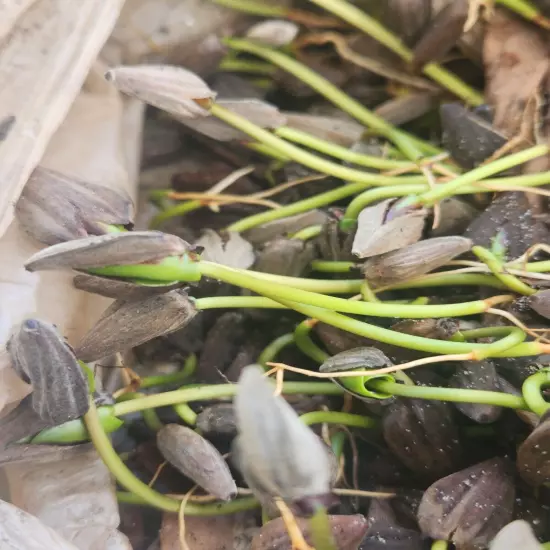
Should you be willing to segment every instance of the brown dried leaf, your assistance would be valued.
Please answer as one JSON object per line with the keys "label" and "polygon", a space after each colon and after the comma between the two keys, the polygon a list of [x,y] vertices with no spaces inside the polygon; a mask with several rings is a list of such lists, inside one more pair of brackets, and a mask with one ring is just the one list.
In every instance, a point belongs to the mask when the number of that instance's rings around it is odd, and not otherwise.
{"label": "brown dried leaf", "polygon": [[[367,531],[368,526],[366,518],[361,515],[358,514],[354,515],[335,515],[329,516],[332,534],[338,550],[357,550]],[[291,550],[292,546],[285,526],[282,518],[277,518],[266,523],[255,537],[252,542],[251,550]],[[308,520],[303,518],[296,518],[296,521],[306,540],[310,544],[312,543],[310,529]]]}
{"label": "brown dried leaf", "polygon": [[54,245],[37,252],[25,264],[25,268],[29,271],[72,269],[84,269],[101,267],[113,265],[120,265],[158,261],[168,256],[181,255],[191,250],[190,245],[178,237],[158,231],[137,231],[133,232],[112,233],[98,236],[88,237]]}
{"label": "brown dried leaf", "polygon": [[111,305],[97,322],[82,339],[75,350],[76,356],[86,362],[96,360],[120,352],[125,351],[154,338],[178,330],[191,321],[197,312],[194,306],[185,293],[174,290],[164,294],[151,296],[144,299],[128,302],[118,300]]}
{"label": "brown dried leaf", "polygon": [[157,444],[158,448],[166,460],[187,477],[192,480],[212,495],[221,500],[231,500],[237,495],[237,487],[226,462],[218,450],[209,442],[192,429],[176,424],[167,424],[157,432]]}

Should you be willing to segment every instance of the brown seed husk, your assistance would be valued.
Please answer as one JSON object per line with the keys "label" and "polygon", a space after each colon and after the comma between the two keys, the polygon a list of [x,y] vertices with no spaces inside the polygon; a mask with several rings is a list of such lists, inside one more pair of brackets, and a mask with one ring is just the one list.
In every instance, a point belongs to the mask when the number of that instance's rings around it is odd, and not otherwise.
{"label": "brown seed husk", "polygon": [[366,261],[362,270],[365,277],[371,286],[381,286],[406,281],[430,272],[442,266],[455,257],[470,250],[473,242],[463,237],[455,236],[448,236],[424,240],[401,249],[372,258]]}
{"label": "brown seed husk", "polygon": [[165,111],[174,116],[179,117],[197,118],[209,116],[209,112],[200,106],[197,101],[211,101],[217,96],[199,76],[181,67],[166,65],[137,65],[135,66],[123,66],[111,69],[105,74],[105,78],[116,86],[118,90]]}
{"label": "brown seed husk", "polygon": [[[329,516],[329,520],[333,537],[338,550],[356,550],[367,531],[368,526],[366,518],[361,515],[357,514],[355,515],[333,515]],[[291,550],[292,546],[285,526],[282,518],[277,518],[266,523],[255,537],[252,542],[251,550]],[[307,519],[297,517],[296,522],[308,544],[312,544],[310,525]]]}
{"label": "brown seed husk", "polygon": [[386,217],[394,199],[390,199],[364,209],[358,215],[358,224],[352,247],[352,253],[359,258],[366,258],[397,250],[417,242],[421,238],[427,214],[426,209],[411,210],[400,216],[395,217],[388,221]]}
{"label": "brown seed husk", "polygon": [[73,279],[73,286],[80,290],[110,298],[127,301],[136,300],[141,300],[149,296],[164,293],[181,288],[185,285],[181,282],[177,282],[165,284],[139,284],[124,280],[98,276],[85,273],[79,273]]}
{"label": "brown seed husk", "polygon": [[202,433],[208,435],[233,437],[237,435],[237,424],[233,404],[229,403],[218,403],[205,408],[197,416],[196,425],[198,430]]}
{"label": "brown seed husk", "polygon": [[550,319],[550,290],[542,290],[531,296],[526,299],[530,307],[537,313],[545,318]]}
{"label": "brown seed husk", "polygon": [[89,237],[62,243],[48,247],[34,254],[25,264],[25,268],[29,271],[68,269],[85,269],[127,264],[159,261],[168,256],[181,255],[192,250],[189,244],[176,236],[157,231],[141,231],[114,233]]}
{"label": "brown seed husk", "polygon": [[221,500],[231,500],[237,495],[237,488],[235,482],[225,461],[217,449],[209,442],[192,429],[176,424],[168,424],[157,432],[157,445],[164,458],[177,469],[204,489],[210,494]]}
{"label": "brown seed husk", "polygon": [[105,224],[128,226],[132,223],[133,207],[131,200],[125,193],[115,191],[107,187],[78,180],[58,172],[37,166],[29,179],[16,205],[16,216],[23,229],[34,238],[44,244],[51,245],[92,235],[106,234]]}
{"label": "brown seed husk", "polygon": [[120,352],[128,350],[156,337],[176,331],[190,322],[196,314],[197,310],[184,292],[174,290],[164,294],[152,296],[139,300],[129,302],[120,300],[113,303],[80,342],[75,351],[77,357],[84,361],[93,361]]}
{"label": "brown seed husk", "polygon": [[23,322],[9,340],[7,346],[13,366],[20,376],[27,379],[34,389],[31,395],[33,409],[44,422],[55,425],[80,417],[87,412],[89,405],[89,391],[87,379],[73,352],[52,324],[34,319],[30,319]]}
{"label": "brown seed husk", "polygon": [[418,510],[418,520],[422,533],[434,539],[442,539],[452,542],[458,550],[469,550],[486,548],[494,537],[512,518],[515,494],[514,480],[512,476],[513,466],[504,458],[493,458],[452,474],[435,482],[425,492]]}

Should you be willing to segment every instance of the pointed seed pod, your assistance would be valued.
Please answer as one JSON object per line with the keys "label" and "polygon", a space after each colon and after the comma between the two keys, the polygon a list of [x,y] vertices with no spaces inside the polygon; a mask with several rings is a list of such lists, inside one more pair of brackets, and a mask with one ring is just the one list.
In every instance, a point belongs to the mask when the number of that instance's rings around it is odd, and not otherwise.
{"label": "pointed seed pod", "polygon": [[255,365],[242,369],[234,402],[239,434],[234,443],[235,459],[247,483],[253,492],[261,499],[277,497],[292,503],[309,503],[320,501],[326,504],[331,488],[331,465],[326,451],[321,441],[301,420],[289,404],[283,398],[274,395],[274,386],[265,378],[263,370]]}
{"label": "pointed seed pod", "polygon": [[418,510],[418,520],[422,533],[434,539],[442,539],[453,543],[458,550],[486,548],[496,535],[512,518],[515,494],[513,475],[513,465],[503,458],[495,458],[480,463],[442,478],[430,486],[425,492]]}
{"label": "pointed seed pod", "polygon": [[450,236],[424,240],[401,249],[372,258],[366,261],[362,270],[365,277],[369,284],[376,287],[406,281],[430,272],[444,265],[455,257],[468,251],[472,246],[472,240],[457,236]]}
{"label": "pointed seed pod", "polygon": [[237,488],[228,466],[219,451],[209,442],[190,428],[176,424],[167,424],[157,432],[157,446],[164,457],[169,463],[212,495],[221,500],[231,500],[237,495]]}
{"label": "pointed seed pod", "polygon": [[540,550],[541,546],[528,522],[521,520],[515,520],[510,523],[501,529],[495,537],[490,543],[489,550]]}
{"label": "pointed seed pod", "polygon": [[141,100],[174,116],[192,118],[209,116],[209,112],[200,105],[207,106],[217,96],[199,76],[183,68],[167,65],[138,65],[136,66],[123,66],[111,69],[105,75],[106,80],[112,82],[121,92]]}
{"label": "pointed seed pod", "polygon": [[184,283],[179,282],[164,284],[161,283],[157,284],[152,283],[140,284],[129,281],[93,275],[85,273],[79,273],[73,279],[73,285],[76,289],[110,298],[127,301],[140,300],[156,294],[161,294],[184,287]]}
{"label": "pointed seed pod", "polygon": [[358,217],[358,224],[353,243],[352,251],[354,255],[360,258],[367,258],[400,249],[416,242],[421,238],[428,212],[424,209],[415,209],[409,210],[402,215],[394,217],[388,220],[388,214],[395,199],[389,199],[372,206],[367,207],[361,211]]}
{"label": "pointed seed pod", "polygon": [[523,480],[532,485],[537,487],[550,481],[550,415],[546,412],[540,419],[540,423],[520,445],[517,452],[517,468]]}
{"label": "pointed seed pod", "polygon": [[[501,392],[500,379],[493,363],[489,361],[467,361],[459,364],[455,373],[449,381],[449,386],[455,388],[482,390]],[[456,408],[468,417],[476,422],[484,424],[496,421],[502,414],[502,407],[476,403],[455,403]]]}
{"label": "pointed seed pod", "polygon": [[105,235],[88,237],[51,246],[36,253],[25,263],[25,268],[29,271],[53,270],[62,269],[87,269],[118,265],[159,261],[169,256],[180,255],[192,250],[189,244],[176,236],[157,231],[140,231],[105,234]]}
{"label": "pointed seed pod", "polygon": [[452,416],[452,410],[449,404],[442,402],[400,398],[395,401],[386,411],[382,423],[383,437],[390,449],[406,467],[425,478],[433,479],[453,471],[461,459],[461,452],[459,435]]}
{"label": "pointed seed pod", "polygon": [[88,183],[42,167],[37,167],[31,175],[17,203],[15,211],[19,223],[26,232],[41,243],[51,245],[92,235],[99,235],[107,233],[105,225],[112,224],[127,226],[132,224],[133,208],[131,200],[126,194],[117,192],[105,186]]}
{"label": "pointed seed pod", "polygon": [[156,337],[176,331],[186,325],[193,319],[197,312],[196,308],[184,292],[175,290],[164,294],[151,296],[143,299],[129,302],[119,300],[115,302],[107,309],[96,323],[84,336],[76,348],[75,352],[77,357],[84,361],[93,361],[120,352],[128,350]]}
{"label": "pointed seed pod", "polygon": [[[358,347],[337,354],[325,360],[318,370],[323,373],[334,373],[352,370],[374,370],[390,366],[393,364],[387,356],[379,350],[373,347]],[[369,389],[367,385],[368,381],[379,380],[394,381],[390,375],[378,375],[370,376],[367,374],[363,376],[344,378],[335,378],[331,380],[353,395],[362,400],[369,402],[381,399],[390,400],[393,396]]]}
{"label": "pointed seed pod", "polygon": [[545,318],[550,319],[550,290],[542,290],[528,297],[527,301],[530,307],[537,313]]}
{"label": "pointed seed pod", "polygon": [[33,409],[43,421],[55,425],[80,417],[86,413],[89,407],[89,391],[87,379],[73,352],[58,333],[53,325],[36,319],[28,319],[21,324],[8,341],[7,346],[13,366],[20,376],[29,381],[33,388],[31,396]]}

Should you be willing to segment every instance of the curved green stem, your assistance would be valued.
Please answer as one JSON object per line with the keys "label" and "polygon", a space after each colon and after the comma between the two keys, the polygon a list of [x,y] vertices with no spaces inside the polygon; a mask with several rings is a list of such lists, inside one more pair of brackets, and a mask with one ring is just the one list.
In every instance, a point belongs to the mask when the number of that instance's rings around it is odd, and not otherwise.
{"label": "curved green stem", "polygon": [[[361,30],[391,50],[407,62],[413,61],[413,53],[403,44],[399,38],[385,28],[376,20],[345,0],[309,0],[332,13],[340,17],[351,25]],[[483,96],[466,84],[452,73],[435,63],[429,63],[423,67],[422,71],[436,82],[471,105],[475,106],[483,104]]]}
{"label": "curved green stem", "polygon": [[[160,430],[163,426],[163,424],[160,420],[154,409],[148,409],[141,412],[144,421],[148,428],[155,432]],[[117,402],[124,402],[135,399],[140,398],[145,396],[145,394],[137,392],[133,392],[129,393],[126,393],[120,396]]]}
{"label": "curved green stem", "polygon": [[[193,401],[232,397],[235,393],[237,388],[237,384],[220,384],[181,389],[147,396],[122,403],[118,403],[112,407],[115,415],[119,416],[136,412],[151,408],[176,405],[180,403],[188,403]],[[330,395],[341,395],[344,391],[334,384],[325,382],[285,382],[283,385],[283,394]]]}
{"label": "curved green stem", "polygon": [[211,0],[216,4],[220,5],[252,15],[267,17],[280,17],[285,18],[288,14],[288,8],[284,6],[278,6],[272,3],[265,3],[259,0]]}
{"label": "curved green stem", "polygon": [[[184,508],[184,512],[186,516],[212,516],[227,515],[258,508],[260,505],[254,497],[246,497],[227,502],[219,502],[208,504],[201,504],[187,503]],[[117,492],[116,495],[119,502],[136,505],[150,505],[148,499],[138,494],[130,492]],[[171,503],[164,509],[171,512],[178,512],[180,508],[180,501],[176,499],[171,499],[175,504]]]}
{"label": "curved green stem", "polygon": [[306,132],[285,126],[281,126],[274,130],[275,134],[282,138],[315,150],[319,152],[357,165],[379,170],[409,169],[418,172],[420,169],[417,164],[409,161],[402,161],[362,154],[335,144],[329,141],[318,138],[313,135]]}
{"label": "curved green stem", "polygon": [[153,228],[158,227],[162,223],[169,219],[200,209],[204,206],[204,202],[199,200],[189,200],[191,201],[186,201],[165,209],[160,212],[153,217],[150,223],[150,227]]}
{"label": "curved green stem", "polygon": [[324,351],[316,345],[310,337],[310,333],[312,329],[312,319],[306,319],[296,326],[294,333],[294,340],[298,349],[307,356],[317,362],[322,363],[331,356]]}
{"label": "curved green stem", "polygon": [[197,413],[186,403],[179,403],[175,405],[174,404],[173,409],[176,413],[187,425],[192,426],[196,426],[197,417]]}
{"label": "curved green stem", "polygon": [[263,350],[258,357],[258,362],[261,366],[266,367],[266,364],[274,361],[277,355],[284,349],[290,345],[294,343],[294,333],[287,333],[277,338],[268,344]]}
{"label": "curved green stem", "polygon": [[330,175],[343,180],[380,186],[385,185],[392,185],[400,183],[407,183],[416,184],[426,182],[425,176],[402,176],[396,177],[384,176],[354,169],[326,160],[294,145],[278,137],[272,133],[256,125],[244,117],[217,104],[213,104],[209,110],[212,115],[247,134],[258,141],[264,143],[293,160],[316,171]]}
{"label": "curved green stem", "polygon": [[312,538],[315,550],[338,550],[336,543],[335,543],[327,510],[324,506],[318,506],[314,514],[309,520],[309,524]]}
{"label": "curved green stem", "polygon": [[277,72],[277,68],[268,63],[234,58],[225,58],[218,64],[218,70],[222,71],[241,72],[251,73],[251,74],[272,76]]}
{"label": "curved green stem", "polygon": [[515,409],[520,409],[529,410],[529,406],[523,398],[505,393],[489,391],[452,388],[417,386],[406,385],[393,382],[378,380],[367,381],[367,389],[373,389],[379,392],[385,393],[396,396],[417,399],[445,401],[459,403],[474,403],[498,406]]}
{"label": "curved green stem", "polygon": [[424,154],[435,155],[441,153],[439,149],[408,134],[395,128],[386,121],[368,110],[360,103],[349,96],[326,79],[310,69],[303,64],[282,53],[250,41],[232,38],[225,40],[229,47],[237,51],[241,51],[253,54],[267,60],[290,73],[314,89],[338,107],[349,114],[368,127],[378,132],[391,141],[401,150],[406,157],[413,161],[419,160]]}
{"label": "curved green stem", "polygon": [[290,236],[291,239],[301,240],[306,241],[319,236],[322,231],[323,227],[322,225],[312,225],[301,230],[297,232]]}
{"label": "curved green stem", "polygon": [[482,286],[486,286],[498,289],[503,289],[507,288],[497,278],[491,275],[464,273],[455,274],[451,272],[432,273],[415,280],[411,280],[387,286],[382,289],[377,289],[377,293],[383,290],[394,290],[418,288],[467,285]]}
{"label": "curved green stem", "polygon": [[515,276],[506,272],[506,269],[501,261],[489,250],[480,246],[473,246],[472,251],[480,260],[486,264],[494,275],[508,288],[516,293],[528,296],[532,295],[537,291],[524,283]]}
{"label": "curved green stem", "polygon": [[542,391],[543,388],[550,385],[550,370],[546,369],[543,369],[538,372],[528,377],[523,383],[522,390],[523,398],[531,410],[540,416],[550,409],[550,404],[546,402],[543,396]]}
{"label": "curved green stem", "polygon": [[197,363],[197,358],[195,354],[190,354],[185,361],[183,368],[179,371],[171,374],[150,376],[141,378],[140,385],[140,389],[173,384],[180,384],[185,381],[193,375],[196,369]]}
{"label": "curved green stem", "polygon": [[217,296],[211,297],[201,298],[194,300],[195,307],[199,310],[217,309],[226,308],[259,308],[280,309],[284,309],[284,305],[278,304],[272,300],[259,296]]}
{"label": "curved green stem", "polygon": [[308,425],[324,423],[331,424],[337,424],[352,427],[364,428],[368,429],[377,427],[378,423],[375,419],[361,415],[332,411],[313,411],[301,415],[300,418],[304,423]]}

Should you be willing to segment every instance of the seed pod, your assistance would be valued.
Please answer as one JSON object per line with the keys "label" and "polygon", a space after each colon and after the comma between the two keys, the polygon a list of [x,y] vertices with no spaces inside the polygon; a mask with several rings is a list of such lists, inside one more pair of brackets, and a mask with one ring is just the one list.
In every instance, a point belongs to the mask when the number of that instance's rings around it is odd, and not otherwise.
{"label": "seed pod", "polygon": [[228,466],[219,451],[209,442],[191,429],[177,424],[167,424],[157,432],[157,445],[164,458],[179,471],[199,485],[210,494],[221,500],[231,500],[237,495],[237,488]]}
{"label": "seed pod", "polygon": [[196,314],[197,310],[184,292],[175,290],[164,294],[151,296],[143,299],[129,302],[119,300],[115,302],[107,309],[96,323],[84,336],[75,350],[76,356],[83,361],[93,361],[120,352],[128,350],[156,337],[176,331],[191,321]]}
{"label": "seed pod", "polygon": [[443,200],[439,203],[440,211],[440,221],[438,226],[430,230],[430,236],[435,237],[462,234],[479,213],[478,210],[468,203],[455,197],[450,197]]}
{"label": "seed pod", "polygon": [[455,257],[470,250],[473,242],[463,237],[455,236],[448,236],[424,240],[401,249],[372,258],[366,261],[362,270],[365,277],[369,284],[376,287],[406,281],[430,272],[442,266]]}
{"label": "seed pod", "polygon": [[[262,128],[274,129],[286,124],[286,117],[274,106],[264,101],[246,98],[248,99],[225,99],[216,101],[218,105],[247,119],[251,122]],[[202,134],[218,141],[249,141],[250,137],[243,132],[215,117],[190,118],[177,116],[177,120],[183,124]]]}
{"label": "seed pod", "polygon": [[73,352],[58,333],[53,325],[36,319],[25,320],[8,341],[7,346],[14,368],[21,377],[29,381],[33,388],[31,396],[33,409],[44,422],[55,425],[80,417],[86,413],[89,407],[89,393],[88,382]]}
{"label": "seed pod", "polygon": [[513,467],[505,458],[493,458],[452,474],[437,481],[426,490],[419,507],[418,516],[420,528],[424,534],[434,539],[442,539],[453,543],[458,550],[486,548],[495,535],[512,519],[515,491],[514,483],[512,475]]}
{"label": "seed pod", "polygon": [[308,504],[317,501],[325,503],[330,495],[331,477],[330,462],[320,439],[302,422],[289,404],[282,398],[274,395],[274,387],[265,377],[262,369],[255,366],[248,366],[242,372],[234,401],[239,433],[234,443],[235,457],[241,471],[251,490],[261,499],[279,497],[288,502]]}
{"label": "seed pod", "polygon": [[545,318],[550,319],[550,290],[542,290],[527,298],[527,301],[530,307],[537,313]]}
{"label": "seed pod", "polygon": [[377,499],[373,499],[370,505],[367,520],[369,526],[367,535],[363,541],[362,546],[371,550],[423,550],[425,547],[425,539],[420,532],[414,529],[406,527],[400,524],[389,502]]}
{"label": "seed pod", "polygon": [[122,66],[110,70],[105,74],[105,78],[116,86],[118,90],[165,111],[174,116],[193,118],[209,116],[209,112],[204,108],[217,96],[200,77],[184,68],[166,65],[139,65],[137,66]]}
{"label": "seed pod", "polygon": [[491,542],[489,549],[492,550],[541,550],[541,545],[535,536],[531,527],[525,520],[515,520],[510,523],[501,529]]}
{"label": "seed pod", "polygon": [[550,481],[550,415],[547,413],[541,417],[539,424],[522,443],[519,447],[517,453],[517,468],[522,478],[531,485],[539,486]]}
{"label": "seed pod", "polygon": [[34,254],[25,264],[25,268],[29,271],[69,269],[85,269],[136,263],[155,262],[170,256],[180,255],[192,250],[189,244],[176,236],[156,231],[141,231],[137,232],[114,233],[89,237],[62,243],[48,247]]}
{"label": "seed pod", "polygon": [[432,17],[432,0],[387,0],[384,19],[388,27],[394,31],[401,39],[406,44],[410,46],[415,43],[422,34],[428,25]]}
{"label": "seed pod", "polygon": [[20,224],[25,231],[41,243],[51,245],[92,235],[102,235],[106,232],[105,224],[128,226],[132,224],[133,206],[129,196],[101,185],[97,185],[75,179],[58,172],[37,166],[29,179],[17,203],[15,213]]}
{"label": "seed pod", "polygon": [[446,340],[450,339],[459,329],[459,322],[455,319],[445,318],[439,319],[416,319],[400,321],[391,326],[391,330],[407,334],[428,338]]}
{"label": "seed pod", "polygon": [[312,261],[315,257],[315,249],[310,242],[294,239],[278,238],[268,243],[259,254],[253,270],[268,273],[298,277],[302,276]]}
{"label": "seed pod", "polygon": [[284,46],[292,42],[299,32],[298,24],[284,20],[272,19],[263,21],[254,25],[248,29],[246,35],[249,39],[260,42],[275,48]]}
{"label": "seed pod", "polygon": [[195,241],[194,246],[204,248],[202,259],[241,269],[248,269],[253,265],[255,258],[254,251],[252,245],[237,233],[232,232],[221,235],[210,229],[206,229],[203,233],[200,238]]}
{"label": "seed pod", "polygon": [[443,130],[443,142],[454,160],[462,167],[467,170],[473,169],[487,159],[507,142],[507,138],[493,128],[490,122],[473,112],[467,110],[462,104],[455,103],[441,105],[440,112]]}
{"label": "seed pod", "polygon": [[[455,388],[495,391],[502,391],[500,385],[500,379],[493,363],[489,361],[470,361],[461,363],[458,367],[456,372],[449,381],[449,386]],[[476,422],[484,424],[494,422],[501,416],[503,409],[499,406],[474,403],[455,403],[456,408],[468,417]]]}
{"label": "seed pod", "polygon": [[202,433],[209,436],[222,436],[233,437],[237,435],[237,425],[233,403],[218,403],[207,407],[197,415],[196,425],[198,430]]}
{"label": "seed pod", "polygon": [[404,465],[414,472],[426,478],[433,479],[453,471],[461,459],[461,450],[458,432],[452,417],[452,409],[447,403],[436,401],[430,401],[400,398],[395,401],[386,412],[382,422],[383,436],[388,446]]}
{"label": "seed pod", "polygon": [[267,242],[275,238],[289,235],[297,232],[307,227],[314,225],[323,225],[327,219],[327,213],[317,209],[306,212],[264,224],[244,232],[244,236],[252,245],[259,245]]}
{"label": "seed pod", "polygon": [[396,200],[388,199],[377,204],[363,209],[358,216],[358,224],[353,243],[352,251],[354,255],[360,258],[367,258],[400,249],[416,242],[421,238],[427,214],[425,209],[419,209],[410,210],[401,215],[388,220],[388,214],[391,206]]}
{"label": "seed pod", "polygon": [[164,284],[147,283],[143,284],[134,283],[129,281],[81,273],[76,275],[73,279],[73,285],[76,289],[110,298],[124,300],[124,301],[141,300],[152,295],[161,294],[184,287],[184,283],[179,282]]}
{"label": "seed pod", "polygon": [[[362,347],[351,349],[337,354],[325,360],[318,370],[323,373],[334,373],[352,370],[373,370],[390,366],[393,364],[387,356],[379,350],[373,347]],[[393,380],[391,376],[381,375],[372,376],[366,375],[357,377],[343,378],[335,378],[331,380],[353,395],[362,400],[368,402],[372,402],[381,399],[387,400],[391,399],[391,395],[385,394],[381,392],[369,390],[367,386],[367,381],[380,380]]]}
{"label": "seed pod", "polygon": [[[367,521],[364,516],[358,514],[354,515],[330,515],[329,520],[332,534],[336,547],[340,550],[357,550],[358,547],[367,531],[368,527]],[[251,550],[292,550],[292,545],[287,530],[282,518],[277,518],[265,523],[252,541]],[[313,544],[310,529],[310,524],[308,520],[297,516],[296,521],[298,526],[308,544]]]}
{"label": "seed pod", "polygon": [[411,63],[412,68],[415,72],[419,70],[428,63],[440,61],[453,47],[462,36],[464,27],[468,14],[468,7],[469,5],[467,0],[454,0],[439,12],[431,22],[429,27],[415,46],[413,50],[413,59]]}

